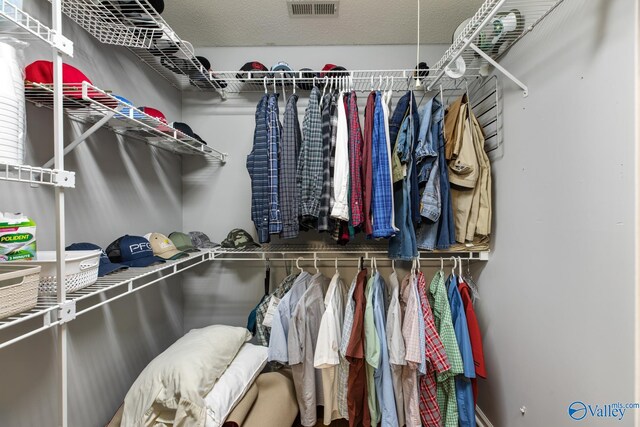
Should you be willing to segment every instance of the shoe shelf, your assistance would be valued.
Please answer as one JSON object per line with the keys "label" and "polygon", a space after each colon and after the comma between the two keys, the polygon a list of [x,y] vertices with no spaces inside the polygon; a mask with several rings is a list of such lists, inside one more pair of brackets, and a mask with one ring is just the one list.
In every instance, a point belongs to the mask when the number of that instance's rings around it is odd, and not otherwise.
{"label": "shoe shelf", "polygon": [[[63,104],[66,114],[73,119],[92,125],[88,130],[65,147],[65,154],[71,151],[100,127],[105,126],[117,133],[127,137],[132,137],[164,150],[179,154],[194,155],[201,155],[214,158],[224,163],[227,155],[172,127],[162,120],[152,116],[87,82],[81,84],[63,84]],[[53,86],[27,82],[25,86],[26,99],[35,105],[53,108]],[[45,166],[52,164],[50,160]]]}
{"label": "shoe shelf", "polygon": [[8,20],[12,22],[24,32],[36,37],[43,41],[49,45],[70,56],[73,56],[73,42],[50,28],[31,16],[15,5],[6,0],[0,0],[0,17]]}
{"label": "shoe shelf", "polygon": [[147,0],[62,0],[62,10],[65,14],[102,43],[127,47],[140,59],[176,87],[180,89],[191,88],[216,91],[222,89],[209,78],[209,73],[195,57],[193,46],[187,41],[181,39],[155,10]]}
{"label": "shoe shelf", "polygon": [[441,59],[433,67],[438,70],[435,80],[430,84],[429,89],[433,89],[445,74],[446,69],[460,70],[457,63],[463,60],[468,71],[484,74],[488,72],[487,64],[492,65],[515,83],[522,88],[526,97],[528,89],[525,85],[498,64],[497,60],[501,57],[518,41],[525,35],[531,31],[564,0],[486,0],[477,12],[455,38]]}
{"label": "shoe shelf", "polygon": [[0,180],[6,181],[27,183],[35,185],[46,185],[71,188],[75,188],[75,172],[43,168],[24,165],[20,165],[0,163]]}
{"label": "shoe shelf", "polygon": [[141,268],[132,268],[99,278],[95,283],[81,290],[66,295],[67,300],[61,304],[56,301],[56,296],[39,297],[37,305],[33,309],[8,318],[0,319],[0,349],[8,346],[43,331],[60,324],[71,321],[81,315],[140,290],[158,283],[170,277],[181,273],[211,259],[210,250],[202,250],[187,257],[157,265]]}

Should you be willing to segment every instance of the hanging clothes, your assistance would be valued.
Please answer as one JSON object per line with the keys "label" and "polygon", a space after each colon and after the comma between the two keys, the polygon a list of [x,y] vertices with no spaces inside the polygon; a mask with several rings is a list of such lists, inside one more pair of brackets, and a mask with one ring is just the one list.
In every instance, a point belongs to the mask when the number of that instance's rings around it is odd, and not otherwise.
{"label": "hanging clothes", "polygon": [[373,233],[372,220],[372,205],[373,183],[373,156],[372,152],[374,121],[374,116],[376,104],[376,92],[371,92],[368,97],[366,102],[362,152],[362,176],[363,198],[363,230],[367,237],[371,237]]}
{"label": "hanging clothes", "polygon": [[427,361],[427,371],[426,375],[421,376],[419,380],[420,406],[420,416],[424,427],[439,427],[442,423],[440,410],[437,399],[437,387],[436,376],[441,376],[447,372],[451,368],[443,345],[436,329],[432,312],[428,300],[425,278],[422,272],[417,273],[418,290],[421,307],[421,313],[424,319],[426,343],[424,350]]}
{"label": "hanging clothes", "polygon": [[287,102],[285,109],[283,121],[283,134],[280,155],[280,187],[279,191],[283,226],[282,230],[281,237],[286,239],[298,237],[299,231],[298,215],[299,209],[299,198],[296,197],[297,193],[296,171],[302,138],[298,118],[298,111],[297,107],[298,97],[296,94],[292,94]]}
{"label": "hanging clothes", "polygon": [[367,384],[367,394],[368,404],[372,425],[377,426],[380,421],[380,414],[376,390],[376,385],[374,377],[375,370],[379,367],[381,356],[381,347],[376,330],[374,317],[373,298],[374,289],[373,285],[375,276],[371,275],[368,280],[365,289],[365,297],[366,301],[364,317],[365,347],[366,374]]}
{"label": "hanging clothes", "polygon": [[454,214],[450,189],[448,168],[445,153],[445,140],[443,135],[442,126],[444,115],[444,108],[441,103],[434,99],[432,113],[432,120],[436,121],[432,124],[433,136],[438,138],[438,169],[440,177],[441,213],[438,223],[436,249],[442,250],[447,249],[455,242],[455,235]]}
{"label": "hanging clothes", "polygon": [[331,139],[332,135],[331,122],[331,113],[333,98],[331,94],[325,94],[322,100],[322,156],[322,187],[318,219],[318,231],[330,231],[330,225],[331,187],[331,174],[332,148]]}
{"label": "hanging clothes", "polygon": [[339,349],[342,338],[342,331],[344,320],[345,300],[347,296],[347,289],[337,270],[331,281],[324,300],[325,306],[325,311],[320,324],[314,357],[314,367],[321,370],[323,388],[324,410],[323,424],[328,425],[334,420],[345,417],[340,410],[340,387],[344,387],[345,393],[343,393],[346,399],[346,391],[347,383],[341,384],[341,377],[340,370],[346,370],[341,376],[345,378],[344,373],[348,374],[348,363],[340,354]]}
{"label": "hanging clothes", "polygon": [[311,92],[308,105],[305,111],[305,115],[303,120],[302,141],[297,170],[298,194],[300,202],[300,225],[305,229],[316,228],[320,205],[320,199],[322,192],[323,166],[322,136],[320,103],[320,90],[315,86]]}
{"label": "hanging clothes", "polygon": [[297,272],[286,277],[277,288],[258,305],[256,311],[256,332],[257,342],[263,346],[268,346],[271,333],[271,327],[274,315],[277,313],[277,307],[283,297],[291,288],[295,282],[298,276]]}
{"label": "hanging clothes", "polygon": [[[348,290],[345,302],[345,310],[343,327],[342,332],[342,339],[340,345],[340,353],[343,358],[347,360],[346,356],[350,340],[353,327],[355,312],[355,305],[354,294],[356,286],[357,276],[354,277]],[[348,390],[348,378],[347,376],[346,386],[347,393],[343,394],[345,396],[339,395],[339,409],[344,418],[349,420],[349,414],[348,401],[346,397]],[[345,378],[340,378],[341,385]],[[353,368],[349,367],[349,372]]]}
{"label": "hanging clothes", "polygon": [[349,135],[349,174],[350,189],[349,193],[350,203],[350,225],[355,228],[360,227],[364,220],[363,203],[362,164],[362,149],[363,141],[358,110],[356,92],[352,90],[349,96],[348,113]]}
{"label": "hanging clothes", "polygon": [[269,232],[269,211],[270,207],[269,178],[269,144],[267,132],[267,107],[269,98],[266,93],[258,103],[256,108],[255,119],[256,124],[254,132],[254,139],[252,151],[247,157],[246,166],[251,179],[252,200],[251,205],[251,218],[255,225],[260,243],[265,243],[270,241]]}
{"label": "hanging clothes", "polygon": [[283,297],[280,301],[277,307],[277,312],[273,317],[271,332],[269,342],[268,361],[273,362],[288,363],[288,337],[290,320],[298,302],[306,290],[312,277],[309,273],[303,271],[299,274],[291,288]]}
{"label": "hanging clothes", "polygon": [[267,110],[267,129],[269,166],[269,194],[270,198],[269,221],[269,234],[281,234],[283,226],[280,208],[279,195],[279,151],[281,139],[282,127],[279,118],[278,98],[279,94],[269,94]]}
{"label": "hanging clothes", "polygon": [[367,396],[367,384],[364,359],[365,355],[365,336],[364,323],[365,301],[365,284],[368,270],[364,269],[357,274],[353,295],[354,307],[351,332],[346,351],[346,357],[350,364],[349,367],[347,397],[349,425],[351,427],[371,427],[371,422]]}
{"label": "hanging clothes", "polygon": [[344,102],[344,94],[340,93],[337,102],[338,106],[338,116],[336,140],[335,160],[334,175],[333,179],[334,185],[334,205],[331,212],[331,217],[344,221],[349,221],[349,161],[348,146],[349,140],[347,118]]}
{"label": "hanging clothes", "polygon": [[476,377],[471,379],[473,389],[474,405],[477,403],[477,377],[486,379],[486,371],[481,334],[475,311],[473,306],[470,289],[468,285],[464,280],[460,280],[458,287],[464,307],[472,350]]}
{"label": "hanging clothes", "polygon": [[386,322],[386,340],[387,340],[392,379],[393,389],[395,400],[397,417],[399,426],[405,425],[404,400],[402,382],[402,367],[406,365],[405,356],[405,347],[402,332],[402,313],[400,305],[400,286],[397,274],[394,270],[389,279],[388,294],[388,306]]}
{"label": "hanging clothes", "polygon": [[[393,94],[393,90],[387,90],[382,97],[382,105],[384,121],[385,137],[387,145],[387,150],[386,150],[389,172],[392,173],[392,143],[395,144],[395,141],[391,141],[389,128],[390,116],[391,101]],[[399,230],[396,226],[394,208],[391,211],[391,227],[395,233]],[[392,206],[394,206],[394,181],[391,177],[389,181]]]}
{"label": "hanging clothes", "polygon": [[451,313],[456,339],[461,354],[463,365],[463,374],[455,376],[455,385],[460,427],[475,427],[475,408],[471,380],[476,377],[474,363],[467,322],[462,300],[458,288],[458,279],[456,275],[451,275],[448,280],[447,289],[449,301],[451,309]]}
{"label": "hanging clothes", "polygon": [[373,174],[372,183],[373,187],[372,202],[372,225],[374,238],[388,238],[394,235],[395,231],[392,222],[392,218],[394,211],[394,204],[391,177],[391,171],[389,167],[387,147],[389,147],[387,140],[386,123],[382,96],[380,92],[376,92],[375,99],[374,119],[372,141],[372,168]]}
{"label": "hanging clothes", "polygon": [[451,369],[437,376],[437,398],[444,427],[458,427],[458,412],[455,388],[454,376],[463,373],[463,365],[454,330],[450,307],[447,296],[447,291],[443,271],[439,270],[435,275],[431,282],[429,289],[428,299],[431,306],[435,325],[445,350]]}
{"label": "hanging clothes", "polygon": [[328,288],[330,280],[319,272],[312,277],[306,290],[295,307],[290,320],[290,327],[288,333],[288,357],[292,372],[293,380],[300,412],[300,421],[303,426],[308,427],[314,426],[317,421],[317,405],[324,405],[324,398],[321,371],[314,368],[314,357],[321,320],[325,311],[324,296]]}
{"label": "hanging clothes", "polygon": [[405,345],[405,358],[406,364],[402,369],[402,382],[404,402],[405,422],[407,427],[421,427],[417,375],[417,370],[421,362],[423,351],[420,345],[420,339],[418,307],[419,302],[416,299],[416,293],[413,287],[413,279],[410,273],[403,278],[400,293],[401,298],[400,300],[403,320],[402,327],[402,334]]}
{"label": "hanging clothes", "polygon": [[374,322],[375,330],[380,348],[377,368],[375,365],[374,380],[379,412],[379,417],[385,427],[398,427],[399,425],[393,388],[393,382],[386,338],[386,322],[385,305],[386,285],[384,280],[376,269],[372,289],[372,295]]}

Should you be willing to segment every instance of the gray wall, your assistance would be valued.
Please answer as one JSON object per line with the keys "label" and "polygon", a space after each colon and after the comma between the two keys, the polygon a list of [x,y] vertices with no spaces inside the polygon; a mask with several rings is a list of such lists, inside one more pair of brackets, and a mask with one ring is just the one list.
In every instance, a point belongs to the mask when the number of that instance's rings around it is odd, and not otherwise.
{"label": "gray wall", "polygon": [[[493,252],[480,278],[481,297],[478,305],[490,379],[481,383],[479,405],[496,426],[570,426],[576,422],[568,417],[567,408],[573,401],[595,404],[634,402],[634,359],[634,264],[639,259],[635,249],[635,175],[634,119],[638,116],[634,104],[636,70],[633,0],[567,0],[503,59],[502,64],[530,86],[529,97],[523,98],[520,91],[505,81],[504,116],[504,151],[495,153],[493,168],[495,197],[495,228]],[[629,410],[622,421],[584,419],[584,425],[634,425],[635,410]],[[521,405],[528,409],[523,417],[520,412]]]}
{"label": "gray wall", "polygon": [[[143,234],[151,231],[170,232],[182,227],[181,160],[177,156],[151,148],[137,140],[118,138],[110,130],[101,130],[65,158],[65,168],[76,172],[76,188],[66,190],[66,242],[91,241],[104,246],[124,233]],[[182,292],[177,279],[96,310],[71,322],[69,329],[69,426],[103,426],[117,408],[131,384],[148,361],[182,335]],[[4,385],[0,391],[0,424],[10,426],[54,425],[57,419],[56,342],[54,332],[44,332],[0,351]],[[74,41],[75,56],[64,60],[81,69],[99,87],[127,97],[137,105],[157,106],[171,120],[179,120],[181,116],[180,93],[123,48],[102,45],[77,26],[65,19],[63,34]],[[42,250],[53,250],[55,241],[53,188],[32,189],[28,185],[3,182],[0,186],[1,210],[24,212],[38,223],[38,247]],[[28,105],[27,165],[43,165],[53,154],[52,111]],[[46,23],[50,22],[51,4],[44,0],[26,0],[25,9]],[[27,63],[37,59],[51,59],[51,50],[35,38],[26,52]],[[78,129],[75,123],[66,122],[65,141],[70,142]]]}

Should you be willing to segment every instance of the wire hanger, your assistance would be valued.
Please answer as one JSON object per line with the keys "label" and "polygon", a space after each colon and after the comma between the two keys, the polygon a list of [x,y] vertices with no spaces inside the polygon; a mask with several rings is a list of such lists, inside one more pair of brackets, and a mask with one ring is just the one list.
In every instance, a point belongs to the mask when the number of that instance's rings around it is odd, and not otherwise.
{"label": "wire hanger", "polygon": [[302,273],[304,272],[303,268],[300,267],[299,262],[299,261],[305,259],[302,257],[298,257],[296,260],[296,266],[300,271]]}

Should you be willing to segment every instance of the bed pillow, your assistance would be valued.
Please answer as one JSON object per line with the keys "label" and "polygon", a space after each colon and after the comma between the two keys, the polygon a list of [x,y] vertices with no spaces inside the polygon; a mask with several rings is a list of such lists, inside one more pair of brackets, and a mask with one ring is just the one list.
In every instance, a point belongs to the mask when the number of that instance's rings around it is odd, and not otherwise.
{"label": "bed pillow", "polygon": [[246,328],[220,325],[214,325],[205,328],[192,330],[149,363],[138,377],[125,397],[122,425],[131,426],[153,425],[154,421],[178,425],[204,425],[206,418],[206,405],[204,398],[211,390],[217,380],[221,377],[244,343],[252,337]]}
{"label": "bed pillow", "polygon": [[208,415],[206,427],[220,427],[224,422],[235,406],[243,397],[261,371],[264,367],[267,361],[268,348],[247,343],[242,346],[242,347],[235,358],[213,387],[211,391],[205,398]]}

